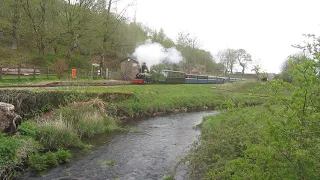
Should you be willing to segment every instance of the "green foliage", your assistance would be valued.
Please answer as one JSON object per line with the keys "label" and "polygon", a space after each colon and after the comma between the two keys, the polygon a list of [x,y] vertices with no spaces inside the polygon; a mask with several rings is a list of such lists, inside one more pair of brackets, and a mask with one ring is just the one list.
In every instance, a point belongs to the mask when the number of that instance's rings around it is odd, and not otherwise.
{"label": "green foliage", "polygon": [[0,135],[0,178],[3,179],[9,178],[10,179],[17,175],[16,171],[15,170],[16,168],[22,166],[23,161],[32,153],[36,151],[40,148],[39,144],[33,139],[29,137],[24,136],[16,135],[12,137],[8,137],[1,134]]}
{"label": "green foliage", "polygon": [[164,175],[166,176],[162,177],[162,180],[175,180],[174,176],[172,175]]}
{"label": "green foliage", "polygon": [[61,149],[60,149],[55,153],[57,158],[57,159],[59,163],[67,163],[71,161],[72,157],[72,156],[69,150]]}
{"label": "green foliage", "polygon": [[29,167],[37,171],[41,171],[45,170],[49,167],[53,167],[58,165],[58,164],[70,162],[72,157],[69,151],[67,150],[60,149],[56,152],[53,152],[49,151],[42,155],[41,155],[38,153],[31,154],[28,160]]}
{"label": "green foliage", "polygon": [[49,151],[43,155],[46,157],[46,164],[48,164],[50,166],[57,166],[58,164],[57,158],[56,154],[50,151]]}
{"label": "green foliage", "polygon": [[18,140],[11,137],[3,136],[5,135],[0,134],[0,143],[1,141],[0,148],[0,178],[3,172],[4,174],[5,168],[12,166],[18,161],[17,151],[18,153],[19,149],[21,146],[20,142]]}
{"label": "green foliage", "polygon": [[37,133],[37,129],[36,124],[30,121],[26,121],[22,122],[18,127],[18,130],[21,134],[25,136],[29,136],[33,138],[36,138]]}
{"label": "green foliage", "polygon": [[48,166],[47,164],[47,160],[46,156],[38,154],[39,153],[34,153],[36,154],[33,154],[29,157],[28,162],[29,166],[33,169],[37,170],[38,171],[46,170]]}
{"label": "green foliage", "polygon": [[203,127],[203,132],[200,139],[200,145],[196,145],[190,155],[191,164],[190,166],[192,179],[196,179],[200,178],[205,179],[317,179],[320,175],[318,170],[320,161],[319,137],[318,133],[320,128],[319,117],[320,119],[319,88],[320,84],[318,71],[319,65],[317,59],[310,59],[303,57],[298,57],[292,65],[289,71],[292,76],[292,83],[287,83],[281,80],[277,80],[266,83],[259,91],[269,97],[268,102],[262,107],[257,107],[241,109],[236,109],[232,108],[224,113],[214,117],[206,118],[207,122]]}

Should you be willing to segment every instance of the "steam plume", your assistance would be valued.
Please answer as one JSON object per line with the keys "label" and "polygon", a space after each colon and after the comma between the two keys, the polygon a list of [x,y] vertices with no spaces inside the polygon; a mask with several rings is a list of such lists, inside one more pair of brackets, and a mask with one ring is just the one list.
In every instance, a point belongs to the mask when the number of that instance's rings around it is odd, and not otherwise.
{"label": "steam plume", "polygon": [[177,63],[183,59],[181,52],[180,52],[174,48],[167,48],[169,49],[164,48],[161,44],[152,42],[151,40],[147,40],[141,45],[136,48],[134,53],[133,54],[134,58],[135,56],[141,65],[144,61],[149,68],[154,65],[164,62],[164,61],[172,63]]}

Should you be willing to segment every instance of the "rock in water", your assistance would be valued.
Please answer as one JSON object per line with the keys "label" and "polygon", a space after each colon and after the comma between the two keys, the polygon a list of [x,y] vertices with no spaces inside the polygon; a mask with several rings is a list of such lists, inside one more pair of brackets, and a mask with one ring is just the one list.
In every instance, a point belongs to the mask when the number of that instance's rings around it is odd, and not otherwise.
{"label": "rock in water", "polygon": [[0,102],[0,132],[8,133],[13,134],[11,133],[15,133],[18,126],[21,122],[22,118],[18,114],[14,113],[14,105],[6,103]]}

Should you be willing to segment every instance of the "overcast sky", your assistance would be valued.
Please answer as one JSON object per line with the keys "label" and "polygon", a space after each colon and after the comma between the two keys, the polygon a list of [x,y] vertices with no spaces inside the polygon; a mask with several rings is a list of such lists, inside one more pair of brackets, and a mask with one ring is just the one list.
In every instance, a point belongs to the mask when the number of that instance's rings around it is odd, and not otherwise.
{"label": "overcast sky", "polygon": [[[301,34],[314,33],[320,36],[320,0],[219,0],[137,0],[137,6],[131,8],[127,11],[127,15],[133,17],[134,8],[136,8],[136,20],[154,29],[158,29],[163,28],[166,34],[171,38],[175,40],[179,31],[186,31],[199,38],[203,49],[207,50],[214,54],[223,49],[228,48],[242,48],[252,55],[254,59],[259,59],[263,68],[269,72],[280,72],[279,68],[286,57],[298,51],[290,45],[294,44],[301,44],[305,38]],[[126,0],[125,1],[131,2],[134,0]]]}

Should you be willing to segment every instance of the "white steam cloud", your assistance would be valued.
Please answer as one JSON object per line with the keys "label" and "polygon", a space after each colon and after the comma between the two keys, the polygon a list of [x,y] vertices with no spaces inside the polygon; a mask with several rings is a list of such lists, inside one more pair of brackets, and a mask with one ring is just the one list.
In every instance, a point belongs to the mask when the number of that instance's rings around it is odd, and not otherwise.
{"label": "white steam cloud", "polygon": [[141,65],[141,63],[146,63],[146,64],[149,68],[154,65],[164,62],[164,61],[174,63],[179,63],[183,58],[180,52],[174,48],[164,48],[161,44],[157,43],[154,43],[150,40],[146,40],[145,43],[141,45],[136,48],[134,53],[133,54],[134,58],[135,56]]}

